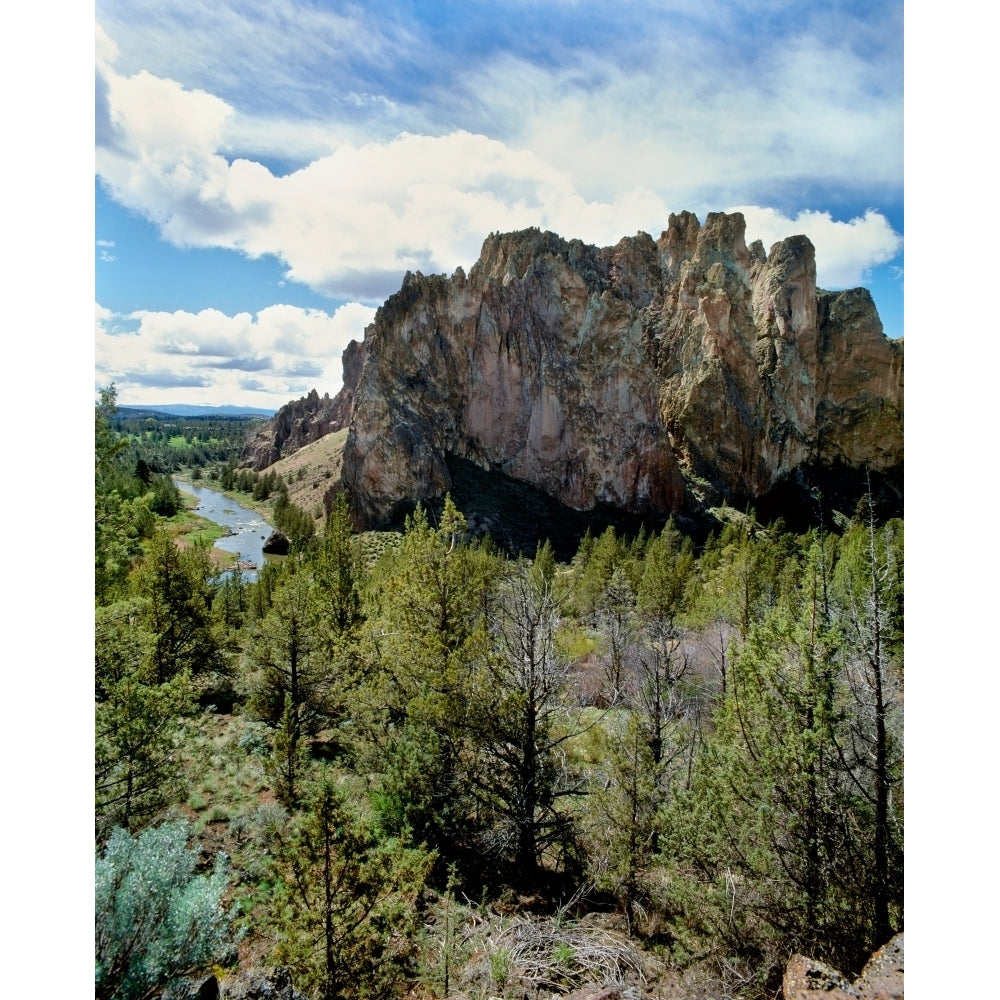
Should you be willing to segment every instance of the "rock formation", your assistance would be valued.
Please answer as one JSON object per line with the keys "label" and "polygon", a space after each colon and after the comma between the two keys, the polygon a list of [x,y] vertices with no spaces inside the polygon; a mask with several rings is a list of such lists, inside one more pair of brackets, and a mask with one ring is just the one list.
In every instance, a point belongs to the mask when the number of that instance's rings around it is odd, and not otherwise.
{"label": "rock formation", "polygon": [[864,1000],[904,1000],[904,934],[900,933],[872,955],[858,979],[851,983],[841,973],[822,962],[799,955],[793,956],[787,964],[783,979],[782,992],[783,1000],[850,1000],[855,997]]}
{"label": "rock formation", "polygon": [[802,235],[776,243],[767,253],[758,241],[748,248],[741,214],[710,214],[702,226],[691,212],[673,216],[658,241],[642,232],[604,250],[535,229],[489,236],[468,276],[460,268],[450,277],[407,274],[400,290],[382,305],[364,337],[345,351],[345,387],[331,405],[348,430],[340,486],[348,491],[359,526],[386,525],[416,501],[438,497],[453,486],[449,463],[457,459],[536,487],[568,508],[585,511],[606,507],[656,519],[721,503],[749,505],[790,480],[807,489],[818,473],[853,469],[899,476],[902,467],[903,344],[886,339],[871,297],[864,288],[836,293],[816,290],[814,248]]}
{"label": "rock formation", "polygon": [[[241,456],[240,464],[260,471],[344,425],[350,414],[351,396],[342,392],[334,401],[326,394],[321,398],[314,388],[308,395],[285,405],[248,442]],[[363,346],[354,341],[345,352],[344,361],[345,378],[350,368],[349,355],[354,347],[355,353],[363,352]]]}

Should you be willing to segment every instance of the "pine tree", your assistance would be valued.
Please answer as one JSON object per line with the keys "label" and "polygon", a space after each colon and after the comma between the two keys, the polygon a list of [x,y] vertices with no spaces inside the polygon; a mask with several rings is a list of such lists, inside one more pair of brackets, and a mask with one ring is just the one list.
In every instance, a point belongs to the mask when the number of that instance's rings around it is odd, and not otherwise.
{"label": "pine tree", "polygon": [[[469,756],[464,751],[463,720],[468,709],[468,686],[473,664],[484,654],[486,640],[485,619],[488,585],[495,561],[487,552],[464,542],[466,523],[449,496],[436,528],[420,506],[409,518],[399,547],[385,555],[371,582],[372,607],[363,632],[364,657],[370,662],[364,699],[367,711],[355,717],[357,728],[366,734],[367,744],[358,750],[369,756],[371,768],[384,776],[385,782],[379,801],[384,809],[383,819],[395,833],[401,828],[391,825],[406,815],[415,825],[411,832],[439,852],[441,866],[456,858],[475,830],[470,815],[472,804],[462,775]],[[410,766],[413,753],[423,762],[418,772]]]}
{"label": "pine tree", "polygon": [[360,590],[361,570],[358,552],[352,533],[349,506],[345,495],[340,492],[334,500],[327,518],[322,548],[317,571],[319,581],[328,602],[328,611],[333,633],[347,640],[353,639],[362,619]]}
{"label": "pine tree", "polygon": [[274,960],[291,967],[298,989],[315,990],[325,1000],[359,997],[395,997],[399,981],[409,971],[420,921],[414,904],[430,866],[431,856],[395,842],[380,843],[371,828],[353,816],[334,780],[327,773],[316,782],[308,796],[305,810],[296,820],[290,832],[279,839],[274,865],[278,879],[272,904],[272,917],[278,937]]}
{"label": "pine tree", "polygon": [[603,660],[607,702],[613,706],[625,698],[629,661],[634,658],[638,629],[634,593],[626,575],[621,569],[615,569],[609,581],[598,599],[593,618],[595,626],[602,635],[604,646]]}
{"label": "pine tree", "polygon": [[588,797],[588,813],[593,827],[589,866],[597,887],[611,891],[620,902],[624,910],[627,931],[630,936],[635,932],[639,906],[648,895],[643,885],[643,877],[651,864],[656,850],[660,808],[664,801],[663,763],[654,759],[646,730],[637,716],[628,713],[609,721],[601,745],[601,764],[591,779],[592,788]]}
{"label": "pine tree", "polygon": [[844,538],[833,582],[834,600],[845,639],[846,673],[852,700],[849,733],[842,745],[855,785],[873,811],[872,863],[867,874],[874,911],[874,940],[883,945],[901,925],[903,895],[902,872],[902,810],[898,795],[903,775],[902,733],[901,562],[902,528],[896,521],[876,530],[870,498],[863,499],[859,516]]}
{"label": "pine tree", "polygon": [[129,672],[107,683],[105,697],[95,705],[95,805],[98,838],[102,838],[114,825],[135,831],[156,817],[171,799],[179,781],[178,730],[182,717],[192,711],[192,689],[186,674],[181,674],[162,684],[146,684],[134,673]]}
{"label": "pine tree", "polygon": [[564,718],[568,665],[555,646],[558,611],[549,584],[521,560],[511,567],[500,582],[491,617],[492,651],[479,662],[469,700],[467,724],[471,745],[480,760],[471,777],[486,813],[494,817],[494,837],[511,865],[516,884],[529,888],[537,875],[541,852],[552,845],[566,845],[571,825],[569,812],[559,806],[565,798],[582,791],[582,781],[563,766],[559,749],[579,730],[556,727],[557,719]]}
{"label": "pine tree", "polygon": [[185,672],[157,685],[152,660],[153,638],[142,626],[142,602],[122,601],[97,609],[95,627],[95,801],[97,838],[103,839],[115,825],[134,832],[155,818],[170,800],[179,780],[178,735],[182,719],[193,709],[193,689]]}
{"label": "pine tree", "polygon": [[226,665],[211,613],[213,591],[209,581],[214,575],[205,546],[196,545],[182,552],[165,532],[157,531],[150,542],[149,550],[137,579],[138,593],[145,598],[145,626],[154,637],[153,660],[156,680],[160,684],[185,669],[193,676],[210,671],[225,671]]}
{"label": "pine tree", "polygon": [[283,711],[280,723],[275,731],[272,752],[267,770],[272,782],[275,795],[287,808],[294,809],[299,803],[302,787],[307,775],[309,760],[309,755],[298,717],[298,713],[290,694],[286,691]]}
{"label": "pine tree", "polygon": [[273,593],[271,606],[264,618],[253,625],[245,656],[243,685],[247,691],[247,707],[251,714],[273,726],[281,725],[287,695],[291,700],[299,733],[312,735],[337,714],[340,704],[337,671],[330,658],[322,616],[322,595],[308,569],[299,569],[288,577]]}

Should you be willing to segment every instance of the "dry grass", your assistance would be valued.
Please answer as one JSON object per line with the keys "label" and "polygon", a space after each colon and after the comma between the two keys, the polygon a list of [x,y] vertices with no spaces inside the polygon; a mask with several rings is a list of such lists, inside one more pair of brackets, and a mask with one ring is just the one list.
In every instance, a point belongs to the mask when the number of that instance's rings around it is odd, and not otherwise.
{"label": "dry grass", "polygon": [[506,985],[516,984],[536,992],[543,989],[563,993],[589,986],[607,987],[612,986],[646,988],[646,978],[643,956],[622,937],[610,931],[574,924],[564,925],[556,920],[540,921],[524,917],[518,917],[497,933],[486,938],[492,969],[505,966],[509,969]]}
{"label": "dry grass", "polygon": [[562,913],[547,917],[522,914],[507,915],[467,901],[465,905],[440,897],[429,907],[423,983],[439,996],[443,981],[443,965],[445,942],[451,957],[449,1000],[482,1000],[489,997],[558,996],[586,986],[603,987],[616,986],[644,996],[653,976],[659,971],[656,961],[633,946],[621,931],[592,921],[568,921]]}
{"label": "dry grass", "polygon": [[[273,471],[281,475],[287,484],[290,501],[315,516],[317,508],[322,511],[324,493],[339,479],[342,466],[342,455],[348,432],[346,428],[323,437],[273,464],[267,471]],[[322,529],[322,522],[316,528]],[[319,520],[324,520],[322,513]]]}

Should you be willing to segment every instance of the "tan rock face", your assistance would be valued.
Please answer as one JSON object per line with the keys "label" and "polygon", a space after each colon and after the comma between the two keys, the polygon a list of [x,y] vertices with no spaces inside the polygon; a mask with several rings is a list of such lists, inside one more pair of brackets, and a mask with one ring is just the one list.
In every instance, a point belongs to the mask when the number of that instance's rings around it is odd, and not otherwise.
{"label": "tan rock face", "polygon": [[735,503],[750,501],[804,463],[866,465],[879,472],[902,463],[902,344],[887,340],[868,292],[858,289],[837,294],[816,291],[814,251],[806,237],[794,237],[770,248],[745,247],[743,216],[712,214],[702,227],[691,213],[674,216],[657,242],[643,232],[603,250],[536,230],[488,237],[468,277],[460,268],[451,278],[408,274],[399,292],[384,303],[360,344],[345,352],[345,387],[333,404],[340,421],[349,423],[342,479],[361,524],[384,523],[404,504],[439,495],[451,487],[446,456],[456,456],[537,486],[567,505],[585,511],[604,503],[630,512],[666,516],[685,502],[685,477],[695,476]]}
{"label": "tan rock face", "polygon": [[795,954],[788,962],[783,978],[782,989],[783,1000],[849,1000],[858,996],[851,983],[838,971],[820,961]]}

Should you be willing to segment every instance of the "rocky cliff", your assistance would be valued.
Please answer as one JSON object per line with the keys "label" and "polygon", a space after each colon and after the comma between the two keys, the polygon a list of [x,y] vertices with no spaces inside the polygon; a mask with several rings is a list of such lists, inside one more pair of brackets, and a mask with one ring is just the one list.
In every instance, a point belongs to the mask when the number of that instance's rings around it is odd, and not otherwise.
{"label": "rocky cliff", "polygon": [[450,277],[407,274],[400,290],[381,306],[363,341],[345,352],[345,385],[333,404],[348,430],[341,477],[360,525],[385,525],[414,503],[451,490],[455,460],[532,485],[568,508],[585,511],[603,507],[654,518],[720,503],[752,505],[790,481],[805,491],[818,479],[856,470],[899,477],[903,459],[903,344],[886,338],[870,295],[863,289],[834,293],[816,289],[814,249],[806,237],[791,237],[766,250],[759,242],[747,247],[742,215],[710,214],[702,226],[691,212],[673,216],[658,241],[643,232],[602,249],[535,229],[489,236],[468,276],[460,268]]}
{"label": "rocky cliff", "polygon": [[[351,396],[342,392],[332,401],[327,393],[321,398],[314,388],[308,395],[288,403],[248,441],[241,455],[240,464],[260,471],[331,432],[341,428],[350,416]],[[355,353],[363,350],[362,346],[354,341],[345,353],[344,371],[350,370],[346,354],[354,347]]]}

